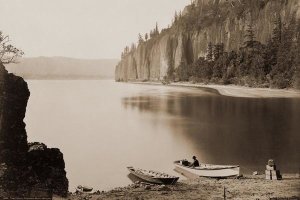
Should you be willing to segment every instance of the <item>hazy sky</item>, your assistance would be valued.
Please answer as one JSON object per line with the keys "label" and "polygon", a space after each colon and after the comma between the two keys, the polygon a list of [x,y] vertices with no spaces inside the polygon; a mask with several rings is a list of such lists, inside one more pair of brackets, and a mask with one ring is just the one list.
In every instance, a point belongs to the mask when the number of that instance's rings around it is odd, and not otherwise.
{"label": "hazy sky", "polygon": [[10,35],[13,44],[25,51],[26,57],[47,56],[63,56],[81,58],[119,58],[121,52],[126,45],[137,41],[137,36],[139,32],[144,33],[155,27],[156,20],[160,28],[167,27],[174,15],[175,10],[182,10],[191,0],[0,0],[0,29],[6,34]]}

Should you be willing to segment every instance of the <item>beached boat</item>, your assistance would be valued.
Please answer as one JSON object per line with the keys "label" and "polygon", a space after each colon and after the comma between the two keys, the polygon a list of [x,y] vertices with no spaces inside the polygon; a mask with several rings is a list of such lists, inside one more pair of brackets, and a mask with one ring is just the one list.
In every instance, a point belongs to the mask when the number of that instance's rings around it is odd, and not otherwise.
{"label": "beached boat", "polygon": [[156,184],[174,184],[178,181],[179,177],[172,176],[165,173],[163,173],[151,170],[136,169],[133,167],[127,167],[130,173],[134,175],[140,179],[145,182]]}
{"label": "beached boat", "polygon": [[84,186],[79,185],[79,186],[76,187],[76,191],[79,192],[85,193],[89,193],[93,191],[93,188],[92,187]]}
{"label": "beached boat", "polygon": [[199,167],[189,167],[189,162],[185,160],[174,161],[175,169],[175,171],[187,177],[192,178],[202,177],[219,178],[223,178],[236,177],[240,175],[240,167],[237,165],[218,165],[206,164],[202,164],[201,163]]}

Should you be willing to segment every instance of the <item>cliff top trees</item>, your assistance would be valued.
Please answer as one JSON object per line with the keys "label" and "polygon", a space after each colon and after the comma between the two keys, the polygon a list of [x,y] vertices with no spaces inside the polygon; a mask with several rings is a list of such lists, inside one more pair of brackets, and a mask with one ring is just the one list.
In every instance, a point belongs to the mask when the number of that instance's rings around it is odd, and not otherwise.
{"label": "cliff top trees", "polygon": [[133,42],[131,45],[130,52],[132,52],[136,50],[136,46]]}
{"label": "cliff top trees", "polygon": [[[130,52],[130,50],[128,46],[126,46],[121,54],[121,58],[123,58],[129,54]],[[132,47],[133,49],[133,46]]]}
{"label": "cliff top trees", "polygon": [[139,32],[138,39],[138,44],[142,44],[144,41],[144,40],[141,34]]}
{"label": "cliff top trees", "polygon": [[23,54],[24,56],[24,52],[10,44],[10,40],[8,35],[4,35],[2,31],[0,31],[0,62],[4,64],[15,63],[17,58],[22,56]]}
{"label": "cliff top trees", "polygon": [[150,39],[155,37],[159,35],[160,34],[158,26],[158,24],[156,21],[156,25],[154,29],[150,31]]}
{"label": "cliff top trees", "polygon": [[178,16],[177,11],[175,11],[173,23],[175,24],[178,20]]}
{"label": "cliff top trees", "polygon": [[158,23],[156,21],[155,34],[158,35],[159,34]]}

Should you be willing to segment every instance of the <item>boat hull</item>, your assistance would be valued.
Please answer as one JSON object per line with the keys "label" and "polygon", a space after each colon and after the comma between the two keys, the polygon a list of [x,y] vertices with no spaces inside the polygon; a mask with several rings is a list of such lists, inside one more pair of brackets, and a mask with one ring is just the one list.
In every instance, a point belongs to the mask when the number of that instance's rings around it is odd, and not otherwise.
{"label": "boat hull", "polygon": [[[236,177],[240,175],[240,167],[238,166],[223,166],[211,168],[207,167],[206,168],[204,164],[204,167],[192,168],[185,166],[181,165],[178,161],[176,162],[174,162],[175,167],[175,171],[189,178],[207,177],[212,178],[225,178]],[[208,165],[211,166],[213,165]]]}
{"label": "boat hull", "polygon": [[128,167],[129,172],[133,175],[140,179],[141,181],[150,183],[155,184],[160,184],[169,185],[174,184],[178,181],[179,177],[162,178],[147,176],[149,175],[145,175],[141,173],[136,172],[133,168]]}
{"label": "boat hull", "polygon": [[77,192],[86,193],[90,193],[94,190],[93,189],[92,187],[85,186],[81,186],[81,185],[77,187],[76,190]]}

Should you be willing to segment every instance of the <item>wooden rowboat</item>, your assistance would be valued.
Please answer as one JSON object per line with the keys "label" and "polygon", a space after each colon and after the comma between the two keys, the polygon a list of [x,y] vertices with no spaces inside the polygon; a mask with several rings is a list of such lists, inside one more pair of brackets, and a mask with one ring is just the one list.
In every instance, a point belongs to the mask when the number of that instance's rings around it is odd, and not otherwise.
{"label": "wooden rowboat", "polygon": [[202,164],[198,167],[189,167],[189,163],[185,163],[188,161],[179,160],[174,162],[175,167],[175,171],[189,178],[205,177],[216,178],[225,178],[236,177],[240,175],[240,167],[237,165],[218,165],[206,164]]}
{"label": "wooden rowboat", "polygon": [[127,167],[127,168],[131,174],[132,174],[145,182],[156,184],[174,184],[178,181],[179,177],[172,176],[165,173],[163,173],[151,170],[136,169],[133,167]]}
{"label": "wooden rowboat", "polygon": [[79,185],[79,186],[76,187],[76,191],[82,193],[88,193],[92,192],[93,188],[92,187],[84,186]]}

